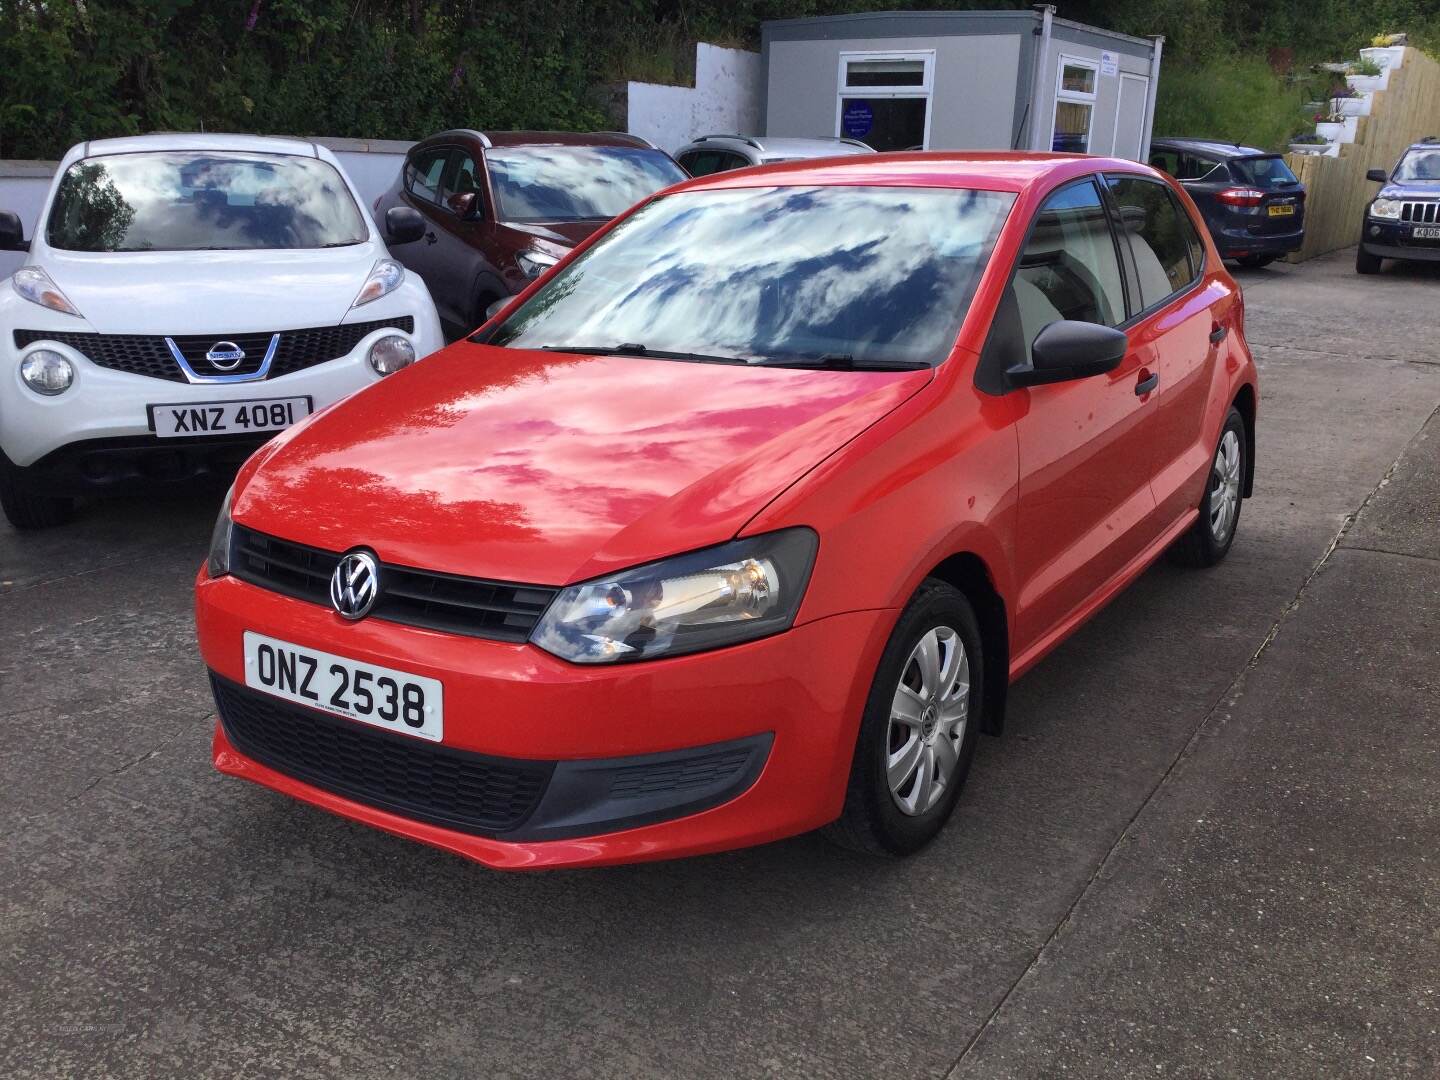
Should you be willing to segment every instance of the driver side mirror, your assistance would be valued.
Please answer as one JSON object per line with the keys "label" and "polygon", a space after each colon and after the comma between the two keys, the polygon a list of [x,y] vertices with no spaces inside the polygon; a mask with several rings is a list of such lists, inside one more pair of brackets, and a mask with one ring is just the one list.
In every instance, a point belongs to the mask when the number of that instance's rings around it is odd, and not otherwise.
{"label": "driver side mirror", "polygon": [[1380,169],[1369,169],[1366,174],[1366,179],[1370,181],[1383,184],[1389,182],[1389,175],[1386,170]]}
{"label": "driver side mirror", "polygon": [[385,228],[388,242],[395,244],[409,243],[420,239],[426,231],[426,226],[423,218],[418,211],[406,206],[396,206],[387,210],[385,217]]}
{"label": "driver side mirror", "polygon": [[1056,321],[1045,326],[1036,337],[1031,348],[1032,364],[1011,366],[1006,373],[1012,386],[1032,386],[1080,379],[1109,372],[1118,366],[1128,350],[1128,338],[1122,331],[1094,323],[1078,321]]}
{"label": "driver side mirror", "polygon": [[447,206],[455,215],[463,220],[467,220],[478,215],[479,206],[477,193],[471,191],[452,194],[446,200]]}
{"label": "driver side mirror", "polygon": [[18,216],[12,212],[0,211],[0,250],[13,251],[29,251],[29,245],[23,238],[23,230],[21,222]]}

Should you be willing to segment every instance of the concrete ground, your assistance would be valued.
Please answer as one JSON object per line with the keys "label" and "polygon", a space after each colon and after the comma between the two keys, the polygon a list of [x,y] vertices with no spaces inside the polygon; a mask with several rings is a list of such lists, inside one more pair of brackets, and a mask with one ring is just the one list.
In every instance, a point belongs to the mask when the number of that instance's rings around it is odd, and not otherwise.
{"label": "concrete ground", "polygon": [[1264,378],[1257,485],[1229,560],[1209,573],[1158,566],[1015,687],[1007,737],[983,742],[956,820],[931,850],[906,862],[871,862],[808,837],[730,855],[610,870],[507,877],[325,814],[210,770],[211,705],[192,639],[189,585],[211,525],[215,499],[91,506],[75,526],[37,536],[0,532],[0,1076],[824,1077],[1433,1076],[1440,1074],[1440,406],[1439,273],[1401,268],[1359,279],[1343,254],[1244,274],[1249,329]]}

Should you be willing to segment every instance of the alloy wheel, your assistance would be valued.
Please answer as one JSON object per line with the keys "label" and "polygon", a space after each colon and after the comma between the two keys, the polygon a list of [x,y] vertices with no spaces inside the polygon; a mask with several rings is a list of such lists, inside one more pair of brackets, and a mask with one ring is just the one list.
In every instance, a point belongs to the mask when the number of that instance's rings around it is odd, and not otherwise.
{"label": "alloy wheel", "polygon": [[1241,448],[1239,436],[1234,430],[1226,430],[1220,442],[1212,468],[1209,507],[1211,536],[1217,545],[1223,545],[1228,539],[1236,518],[1240,499],[1241,481]]}
{"label": "alloy wheel", "polygon": [[959,634],[948,625],[928,630],[911,651],[892,699],[886,744],[886,772],[889,789],[896,806],[908,816],[919,816],[941,801],[957,769],[968,717],[970,680],[969,658]]}

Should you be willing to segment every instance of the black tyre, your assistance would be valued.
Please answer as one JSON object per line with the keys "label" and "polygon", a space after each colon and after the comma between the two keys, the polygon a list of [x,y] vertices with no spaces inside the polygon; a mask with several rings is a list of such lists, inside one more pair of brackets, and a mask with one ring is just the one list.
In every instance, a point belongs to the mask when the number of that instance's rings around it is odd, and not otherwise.
{"label": "black tyre", "polygon": [[1185,566],[1200,568],[1213,566],[1223,559],[1232,545],[1237,531],[1245,486],[1247,443],[1244,421],[1238,409],[1231,407],[1212,458],[1212,467],[1200,505],[1199,517],[1189,531],[1172,546],[1169,553],[1172,561]]}
{"label": "black tyre", "polygon": [[1238,259],[1239,265],[1249,268],[1262,268],[1276,261],[1279,256],[1275,255],[1248,255]]}
{"label": "black tyre", "polygon": [[1356,273],[1364,275],[1377,274],[1382,270],[1383,258],[1367,251],[1361,244],[1357,247],[1356,260]]}
{"label": "black tyre", "polygon": [[912,854],[934,839],[953,812],[970,767],[981,723],[984,662],[979,626],[970,603],[960,591],[939,580],[927,579],[901,614],[880,661],[861,722],[841,818],[826,828],[827,837],[851,849],[888,856]]}
{"label": "black tyre", "polygon": [[34,530],[62,525],[72,518],[74,507],[74,499],[35,493],[23,486],[12,465],[8,461],[0,460],[0,510],[13,527],[19,530]]}

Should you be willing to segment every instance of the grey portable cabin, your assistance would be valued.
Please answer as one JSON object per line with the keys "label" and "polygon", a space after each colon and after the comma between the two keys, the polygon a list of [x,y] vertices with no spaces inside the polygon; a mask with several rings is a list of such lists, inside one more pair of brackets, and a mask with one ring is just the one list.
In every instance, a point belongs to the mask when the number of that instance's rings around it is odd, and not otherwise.
{"label": "grey portable cabin", "polygon": [[879,150],[928,149],[1008,149],[1080,152],[1144,160],[1149,148],[1163,37],[1139,38],[1057,18],[1052,7],[1043,4],[1030,11],[884,12],[769,21],[762,24],[763,115],[769,136],[836,136],[862,139]]}

